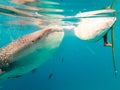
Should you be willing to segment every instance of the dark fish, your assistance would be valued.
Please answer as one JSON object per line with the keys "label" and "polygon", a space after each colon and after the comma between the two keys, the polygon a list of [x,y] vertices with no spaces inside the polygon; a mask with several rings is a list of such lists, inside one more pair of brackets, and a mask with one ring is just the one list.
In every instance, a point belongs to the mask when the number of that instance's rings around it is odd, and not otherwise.
{"label": "dark fish", "polygon": [[63,63],[64,62],[64,58],[62,56],[61,62]]}
{"label": "dark fish", "polygon": [[50,73],[49,75],[49,79],[51,79],[53,75],[53,73]]}
{"label": "dark fish", "polygon": [[32,73],[36,72],[37,68],[36,68],[32,70]]}
{"label": "dark fish", "polygon": [[22,77],[22,75],[18,75],[13,77],[8,77],[8,79],[13,78],[17,78]]}

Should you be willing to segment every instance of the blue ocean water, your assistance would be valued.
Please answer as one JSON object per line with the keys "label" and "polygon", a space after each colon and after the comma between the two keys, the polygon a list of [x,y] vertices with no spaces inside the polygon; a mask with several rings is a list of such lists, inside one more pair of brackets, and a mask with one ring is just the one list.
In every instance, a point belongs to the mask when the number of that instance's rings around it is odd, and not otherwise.
{"label": "blue ocean water", "polygon": [[[114,8],[117,12],[117,21],[115,24],[115,53],[117,61],[117,72],[118,70],[117,78],[115,78],[114,74],[112,58],[112,54],[111,47],[104,47],[103,44],[103,40],[101,39],[100,41],[96,42],[86,42],[79,39],[75,36],[73,32],[69,30],[65,30],[65,35],[63,40],[59,48],[49,60],[38,68],[35,72],[30,72],[18,78],[13,78],[6,81],[0,84],[0,90],[119,90],[120,88],[120,73],[119,75],[120,69],[120,59],[119,52],[120,48],[119,44],[120,44],[119,28],[120,22],[119,23],[120,16],[119,18],[120,11],[119,0],[116,1]],[[96,0],[98,1],[92,0],[50,0],[53,2],[60,3],[56,5],[53,5],[49,6],[49,4],[41,6],[43,8],[55,8],[60,9],[65,11],[61,12],[39,12],[42,13],[48,13],[57,15],[68,16],[73,16],[80,12],[94,10],[102,9],[106,7],[107,6],[111,5],[112,1],[113,0]],[[1,41],[0,46],[1,47],[8,43],[13,39],[15,39],[21,36],[34,31],[38,30],[39,28],[32,25],[21,26],[18,24],[16,25],[12,24],[6,24],[6,21],[9,21],[18,19],[20,18],[9,16],[4,14],[0,14],[0,43]],[[11,5],[16,7],[17,6],[9,2],[9,0],[0,0],[0,4],[7,5]],[[76,20],[74,19],[66,20],[66,19],[62,21],[76,22]],[[109,31],[109,41],[111,38],[111,34]],[[21,7],[23,6],[18,6]],[[22,31],[21,29],[22,26]]]}

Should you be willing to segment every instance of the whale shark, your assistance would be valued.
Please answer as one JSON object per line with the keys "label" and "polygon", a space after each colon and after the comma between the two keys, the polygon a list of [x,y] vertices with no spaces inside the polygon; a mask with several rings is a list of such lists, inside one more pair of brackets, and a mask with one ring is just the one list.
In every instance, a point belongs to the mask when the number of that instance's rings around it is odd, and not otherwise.
{"label": "whale shark", "polygon": [[50,27],[48,28],[47,26],[47,28],[40,30],[34,32],[23,36],[12,42],[8,44],[0,49],[0,81],[3,81],[12,78],[20,76],[37,68],[42,64],[48,60],[53,54],[56,51],[60,44],[63,38],[64,34],[63,30],[61,29],[54,29]]}

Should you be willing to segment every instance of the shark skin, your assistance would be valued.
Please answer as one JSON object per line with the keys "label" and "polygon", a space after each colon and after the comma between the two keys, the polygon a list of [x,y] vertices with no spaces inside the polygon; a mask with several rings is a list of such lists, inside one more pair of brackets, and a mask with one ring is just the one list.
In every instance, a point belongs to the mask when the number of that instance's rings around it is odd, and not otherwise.
{"label": "shark skin", "polygon": [[63,30],[61,29],[54,29],[49,27],[42,30],[39,30],[30,34],[23,36],[7,45],[0,49],[0,73],[1,71],[0,77],[0,81],[2,81],[19,76],[20,76],[37,68],[42,64],[45,62],[52,56],[59,46],[63,38],[64,34]]}
{"label": "shark skin", "polygon": [[74,30],[75,35],[80,39],[82,40],[91,41],[97,41],[103,37],[110,29],[115,22],[116,21],[116,17],[98,17],[94,18],[82,18],[78,25]]}

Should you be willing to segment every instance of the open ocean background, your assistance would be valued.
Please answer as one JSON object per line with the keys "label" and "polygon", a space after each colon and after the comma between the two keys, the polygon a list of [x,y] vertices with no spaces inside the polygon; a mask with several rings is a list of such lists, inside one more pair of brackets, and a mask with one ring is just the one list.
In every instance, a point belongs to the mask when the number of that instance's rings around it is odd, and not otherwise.
{"label": "open ocean background", "polygon": [[[117,20],[115,24],[115,53],[117,61],[117,80],[114,75],[114,74],[112,58],[112,52],[111,47],[104,47],[102,38],[100,41],[96,42],[86,42],[79,39],[75,36],[72,30],[65,30],[65,35],[63,40],[59,48],[49,60],[38,68],[35,72],[30,72],[26,74],[19,78],[13,78],[6,81],[0,84],[0,90],[120,90],[120,52],[120,4],[120,0],[118,0],[115,4],[114,8],[117,12]],[[65,10],[62,12],[49,12],[49,13],[66,16],[73,16],[80,12],[96,10],[102,9],[110,5],[112,5],[111,4],[113,0],[49,0],[49,2],[55,2],[60,4],[52,4],[52,6],[49,6],[49,3],[41,5],[42,8],[55,8]],[[12,37],[14,40],[18,37],[31,32],[38,30],[38,27],[36,27],[32,25],[21,26],[16,24],[17,25],[11,24],[6,24],[6,21],[10,21],[15,19],[19,19],[16,17],[8,17],[10,16],[4,14],[0,14],[0,47],[1,47],[10,42]],[[14,6],[14,4],[10,3],[10,0],[0,0],[0,4],[5,5],[9,5]],[[77,20],[73,18],[74,19],[67,20],[63,20],[63,22],[66,21],[73,22],[77,22]],[[111,43],[111,32],[109,32],[109,39]],[[40,5],[36,6],[40,8]]]}

